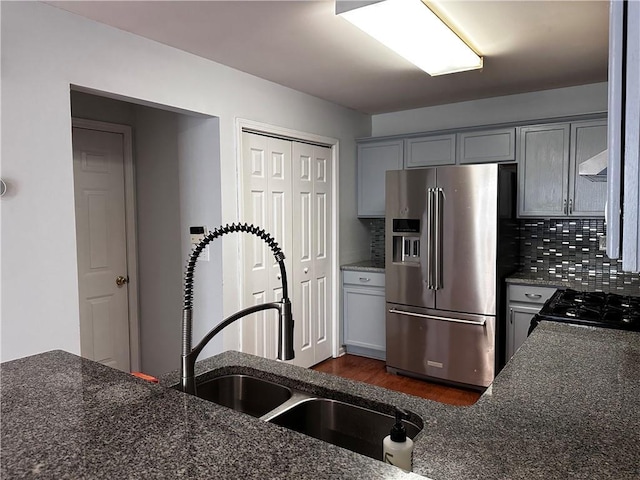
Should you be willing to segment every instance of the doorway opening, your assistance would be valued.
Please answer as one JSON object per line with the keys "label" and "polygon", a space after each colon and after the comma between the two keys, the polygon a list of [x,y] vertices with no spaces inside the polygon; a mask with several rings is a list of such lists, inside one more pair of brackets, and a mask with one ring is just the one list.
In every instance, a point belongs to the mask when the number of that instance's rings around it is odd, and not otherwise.
{"label": "doorway opening", "polygon": [[[182,279],[184,263],[191,249],[189,227],[195,225],[215,226],[221,223],[219,118],[169,108],[74,87],[71,92],[71,108],[73,125],[74,170],[81,323],[81,355],[121,369],[158,375],[179,368]],[[208,295],[196,295],[198,309],[211,319],[222,319],[222,266],[218,261],[198,265],[198,284]],[[108,195],[95,178],[84,178],[85,173],[91,177],[112,176],[110,189],[122,189],[126,194]],[[211,245],[211,256],[221,258],[221,245]],[[126,299],[124,310],[113,302],[118,296]],[[117,248],[115,238],[124,236],[124,248]],[[223,344],[219,341],[208,347],[221,352]],[[117,227],[119,214],[124,218],[124,227]],[[196,325],[205,332],[213,325]],[[91,286],[89,280],[97,280],[101,287]],[[122,320],[123,310],[127,318]]]}

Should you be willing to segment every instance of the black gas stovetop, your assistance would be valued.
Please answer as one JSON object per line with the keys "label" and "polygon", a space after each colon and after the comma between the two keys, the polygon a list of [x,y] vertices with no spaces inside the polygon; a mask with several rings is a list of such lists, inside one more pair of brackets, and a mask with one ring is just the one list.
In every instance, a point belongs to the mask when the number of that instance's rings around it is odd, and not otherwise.
{"label": "black gas stovetop", "polygon": [[640,297],[626,296],[616,294],[597,292],[582,292],[570,289],[556,291],[546,303],[532,322],[532,328],[541,320],[546,320],[592,326],[636,331],[640,331]]}

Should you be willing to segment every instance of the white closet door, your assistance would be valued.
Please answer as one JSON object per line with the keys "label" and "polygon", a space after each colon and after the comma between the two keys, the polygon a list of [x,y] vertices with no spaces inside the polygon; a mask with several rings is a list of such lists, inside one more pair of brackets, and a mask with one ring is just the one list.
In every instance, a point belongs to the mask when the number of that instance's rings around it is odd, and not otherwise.
{"label": "white closet door", "polygon": [[294,344],[296,356],[294,363],[300,366],[309,367],[331,356],[331,278],[330,274],[331,244],[331,149],[293,142],[293,209],[294,241],[292,259],[292,297],[295,326]]}
{"label": "white closet door", "polygon": [[[243,132],[244,221],[251,223],[264,229],[274,237],[286,255],[292,249],[291,230],[291,142]],[[244,267],[244,306],[280,300],[282,292],[279,267],[268,247],[259,237],[248,234],[243,234]],[[241,351],[269,358],[277,358],[277,311],[271,310],[246,317],[241,323]],[[290,260],[286,259],[287,272],[291,271]]]}

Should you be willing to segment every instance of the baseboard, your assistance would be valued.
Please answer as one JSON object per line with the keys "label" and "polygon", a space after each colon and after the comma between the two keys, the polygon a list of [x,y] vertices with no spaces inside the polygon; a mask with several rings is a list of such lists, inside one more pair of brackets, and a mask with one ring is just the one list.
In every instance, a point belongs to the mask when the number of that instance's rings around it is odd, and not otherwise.
{"label": "baseboard", "polygon": [[363,347],[354,346],[350,345],[346,345],[346,353],[352,354],[384,361],[386,360],[386,352],[384,351]]}

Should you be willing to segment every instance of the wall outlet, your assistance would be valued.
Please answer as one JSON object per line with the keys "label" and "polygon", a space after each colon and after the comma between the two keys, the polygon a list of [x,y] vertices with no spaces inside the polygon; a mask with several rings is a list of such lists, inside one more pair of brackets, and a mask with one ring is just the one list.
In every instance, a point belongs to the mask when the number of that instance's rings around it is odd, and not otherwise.
{"label": "wall outlet", "polygon": [[606,235],[601,235],[599,238],[599,250],[602,251],[606,251],[607,242],[606,239]]}

